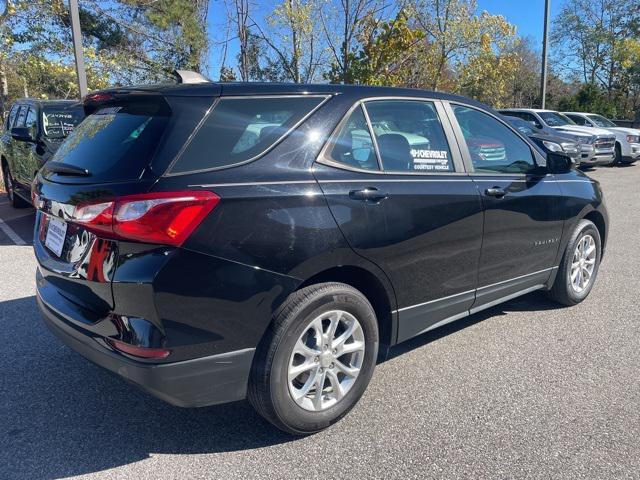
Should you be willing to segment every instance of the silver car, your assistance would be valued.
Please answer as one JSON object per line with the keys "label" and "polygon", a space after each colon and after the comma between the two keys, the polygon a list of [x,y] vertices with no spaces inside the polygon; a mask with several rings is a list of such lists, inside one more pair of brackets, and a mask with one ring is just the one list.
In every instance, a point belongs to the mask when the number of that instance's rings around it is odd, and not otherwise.
{"label": "silver car", "polygon": [[619,127],[610,120],[598,114],[575,112],[562,112],[578,125],[605,129],[614,134],[616,139],[615,150],[615,163],[622,164],[631,164],[640,158],[640,130],[629,128]]}
{"label": "silver car", "polygon": [[537,109],[516,108],[512,109],[502,109],[499,113],[518,117],[532,124],[539,130],[548,134],[556,135],[559,133],[574,136],[574,140],[580,140],[582,148],[581,166],[612,165],[615,161],[615,150],[616,136],[611,132],[604,129],[577,125],[568,117],[556,111]]}

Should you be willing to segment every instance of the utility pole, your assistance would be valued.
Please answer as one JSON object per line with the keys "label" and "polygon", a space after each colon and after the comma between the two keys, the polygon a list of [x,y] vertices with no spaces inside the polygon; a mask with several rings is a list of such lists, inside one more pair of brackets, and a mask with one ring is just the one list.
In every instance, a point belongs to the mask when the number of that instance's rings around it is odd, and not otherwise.
{"label": "utility pole", "polygon": [[78,5],[78,0],[69,0],[69,5],[71,21],[73,42],[77,76],[80,95],[81,100],[88,92],[86,74],[83,55],[82,38],[79,16]]}
{"label": "utility pole", "polygon": [[544,109],[546,102],[547,69],[548,45],[548,29],[550,13],[550,0],[545,0],[544,27],[543,37],[542,60],[541,83],[540,93],[541,95],[541,108]]}

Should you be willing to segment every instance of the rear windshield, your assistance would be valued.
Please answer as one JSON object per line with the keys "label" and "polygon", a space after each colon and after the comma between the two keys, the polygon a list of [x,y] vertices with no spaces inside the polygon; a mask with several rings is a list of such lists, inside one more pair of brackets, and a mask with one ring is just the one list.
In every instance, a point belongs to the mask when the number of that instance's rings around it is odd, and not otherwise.
{"label": "rear windshield", "polygon": [[45,137],[53,139],[58,139],[67,137],[73,130],[85,117],[84,111],[81,105],[75,105],[68,107],[57,107],[47,106],[43,107],[42,120],[43,132]]}
{"label": "rear windshield", "polygon": [[64,141],[51,160],[88,169],[91,174],[88,180],[92,182],[106,182],[128,180],[139,178],[145,167],[149,164],[167,124],[170,110],[164,101],[141,101],[100,109],[85,119]]}
{"label": "rear windshield", "polygon": [[171,169],[171,173],[178,173],[225,167],[248,161],[260,155],[272,146],[326,98],[324,97],[297,97],[224,98],[220,100],[178,160]]}

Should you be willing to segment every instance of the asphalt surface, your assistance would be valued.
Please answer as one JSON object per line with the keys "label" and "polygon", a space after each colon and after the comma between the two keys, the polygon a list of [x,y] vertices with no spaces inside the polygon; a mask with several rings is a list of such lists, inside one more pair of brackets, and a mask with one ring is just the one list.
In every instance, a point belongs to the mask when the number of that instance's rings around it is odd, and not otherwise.
{"label": "asphalt surface", "polygon": [[[54,339],[38,317],[34,295],[34,259],[30,245],[16,246],[0,228],[0,479],[77,477],[150,479],[197,478],[455,478],[640,478],[640,257],[638,253],[640,226],[640,166],[600,169],[589,174],[602,181],[611,218],[611,230],[607,253],[591,297],[574,308],[558,308],[537,292],[424,335],[394,349],[392,358],[377,366],[372,382],[359,404],[343,421],[325,432],[302,439],[288,437],[264,422],[245,402],[194,410],[179,409],[154,399],[90,363]],[[32,211],[13,211],[0,202],[0,217],[26,242],[30,242]]]}

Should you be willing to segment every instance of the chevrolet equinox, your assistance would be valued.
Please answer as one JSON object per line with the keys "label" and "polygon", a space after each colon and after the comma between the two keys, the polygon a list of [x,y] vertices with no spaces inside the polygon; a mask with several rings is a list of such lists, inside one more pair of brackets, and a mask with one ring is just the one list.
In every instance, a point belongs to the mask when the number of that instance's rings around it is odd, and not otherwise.
{"label": "chevrolet equinox", "polygon": [[92,93],[83,100],[86,119],[74,129],[35,178],[32,201],[38,209],[34,237],[38,302],[46,324],[62,341],[87,358],[175,406],[196,407],[246,399],[276,427],[293,434],[311,434],[332,425],[349,412],[365,391],[377,362],[393,345],[528,292],[542,290],[564,306],[580,303],[592,290],[606,243],[608,218],[598,183],[572,167],[570,158],[558,153],[544,154],[492,109],[464,97],[419,90],[331,85],[184,82],[170,85],[117,88]]}

